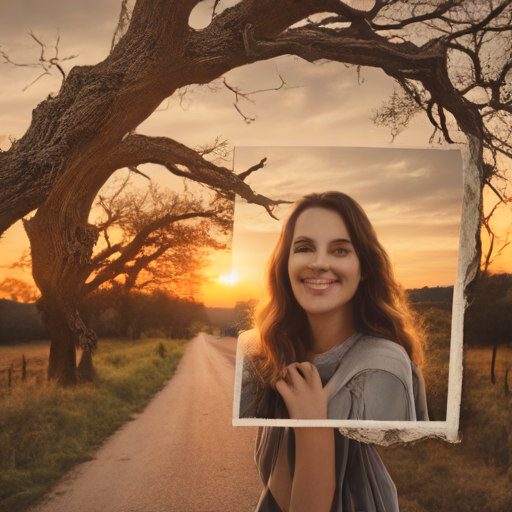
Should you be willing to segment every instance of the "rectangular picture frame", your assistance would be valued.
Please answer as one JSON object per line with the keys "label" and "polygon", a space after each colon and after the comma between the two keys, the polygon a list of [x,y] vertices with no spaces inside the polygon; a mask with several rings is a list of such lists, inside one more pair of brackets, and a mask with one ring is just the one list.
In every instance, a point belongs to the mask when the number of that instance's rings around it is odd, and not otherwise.
{"label": "rectangular picture frame", "polygon": [[[444,146],[413,147],[409,146],[372,146],[376,148],[386,148],[460,150],[462,159],[462,203],[458,250],[456,278],[454,285],[451,328],[447,407],[446,421],[380,421],[358,420],[304,420],[249,418],[240,418],[240,405],[243,364],[243,351],[239,337],[237,349],[232,424],[236,427],[244,426],[309,427],[329,427],[338,428],[343,436],[362,442],[371,443],[385,446],[410,442],[425,438],[439,438],[449,442],[459,442],[459,423],[462,388],[464,312],[466,306],[465,289],[476,273],[479,265],[478,251],[475,240],[480,226],[479,217],[479,164],[474,155],[478,154],[475,148],[476,141],[468,141],[467,144]],[[265,146],[252,141],[251,146]],[[272,146],[278,145],[278,141],[273,141]]]}

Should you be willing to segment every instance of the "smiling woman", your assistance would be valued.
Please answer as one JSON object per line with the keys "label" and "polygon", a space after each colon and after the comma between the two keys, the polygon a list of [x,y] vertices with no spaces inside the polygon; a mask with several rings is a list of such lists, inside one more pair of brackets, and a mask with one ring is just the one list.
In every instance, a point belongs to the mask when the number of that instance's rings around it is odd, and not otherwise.
{"label": "smiling woman", "polygon": [[[245,355],[239,417],[306,419],[348,419],[405,421],[428,420],[423,379],[418,367],[422,361],[421,334],[416,330],[401,287],[395,277],[391,263],[364,211],[353,199],[339,191],[319,194],[310,194],[297,201],[286,218],[281,235],[267,266],[267,301],[260,307],[256,318],[257,328],[240,335]],[[396,489],[373,445],[362,444],[343,437],[337,429],[313,427],[265,427],[259,429],[256,445],[255,459],[265,487],[256,511],[377,512],[398,510]]]}

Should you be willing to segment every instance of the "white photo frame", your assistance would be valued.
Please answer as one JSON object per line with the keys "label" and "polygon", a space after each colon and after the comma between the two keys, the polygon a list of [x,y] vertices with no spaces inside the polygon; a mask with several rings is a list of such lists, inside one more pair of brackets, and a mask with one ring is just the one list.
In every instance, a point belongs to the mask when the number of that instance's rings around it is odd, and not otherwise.
{"label": "white photo frame", "polygon": [[[472,279],[479,264],[475,235],[479,227],[479,166],[475,158],[476,152],[470,140],[468,145],[417,147],[397,146],[361,147],[357,148],[338,146],[334,148],[315,146],[289,146],[275,147],[275,140],[272,144],[257,146],[258,152],[255,146],[236,146],[236,157],[242,167],[238,167],[235,161],[235,172],[242,172],[262,158],[267,157],[269,166],[273,166],[273,158],[269,157],[269,153],[274,155],[285,147],[299,155],[304,154],[306,149],[315,148],[315,151],[342,150],[346,151],[361,150],[367,153],[374,151],[397,151],[436,152],[447,157],[459,153],[460,167],[451,171],[458,174],[460,181],[460,224],[453,298],[446,419],[442,421],[419,422],[399,421],[325,420],[295,420],[251,418],[240,418],[240,402],[242,382],[243,353],[239,342],[237,350],[232,425],[237,426],[252,426],[331,427],[338,428],[344,436],[363,442],[387,445],[413,441],[424,438],[440,438],[450,442],[458,442],[459,419],[462,384],[463,329],[465,302],[465,287]],[[282,188],[277,186],[275,165],[271,170],[261,170],[259,176],[260,182],[247,180],[258,192],[276,199],[288,199]],[[329,190],[343,190],[360,202],[365,210],[365,204],[349,190],[344,190],[333,181],[330,186],[325,186],[319,174],[315,172],[314,177],[319,186],[311,187],[311,175],[309,179],[309,191],[321,192]],[[235,229],[232,249],[235,261],[237,246],[237,205],[235,209]],[[244,152],[253,155],[250,165],[244,165],[242,156]],[[267,189],[261,186],[266,180],[270,182]],[[293,185],[301,178],[294,175]],[[292,199],[300,198],[304,193]],[[370,213],[366,212],[374,223]],[[261,156],[254,158],[256,153]]]}

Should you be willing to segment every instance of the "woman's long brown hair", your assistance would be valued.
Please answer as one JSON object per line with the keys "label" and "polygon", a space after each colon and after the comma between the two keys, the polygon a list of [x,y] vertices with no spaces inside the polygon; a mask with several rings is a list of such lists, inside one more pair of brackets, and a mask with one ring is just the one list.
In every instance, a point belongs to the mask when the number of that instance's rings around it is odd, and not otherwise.
{"label": "woman's long brown hair", "polygon": [[360,283],[353,300],[354,323],[358,332],[394,341],[404,347],[413,362],[421,366],[423,359],[421,330],[415,327],[412,313],[408,307],[403,289],[395,277],[392,265],[386,252],[379,242],[374,229],[361,206],[346,194],[334,191],[308,194],[296,202],[288,214],[279,239],[266,266],[266,299],[260,303],[256,313],[256,326],[260,334],[261,350],[258,367],[263,383],[273,386],[284,374],[284,368],[293,362],[305,360],[306,354],[312,343],[310,327],[306,313],[294,297],[288,273],[288,260],[296,222],[300,214],[309,208],[320,207],[338,212],[345,223],[360,262],[361,274],[364,279]]}

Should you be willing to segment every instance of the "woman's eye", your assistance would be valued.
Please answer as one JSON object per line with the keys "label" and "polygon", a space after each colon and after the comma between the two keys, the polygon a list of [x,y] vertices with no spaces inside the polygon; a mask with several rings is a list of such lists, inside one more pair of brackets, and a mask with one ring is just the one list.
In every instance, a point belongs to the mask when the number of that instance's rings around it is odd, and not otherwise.
{"label": "woman's eye", "polygon": [[[294,252],[296,253],[299,252],[307,252],[313,250],[309,247],[305,246],[298,246],[300,247],[296,247]],[[333,253],[338,254],[344,254],[348,252],[346,249],[342,248],[338,248],[333,250]]]}

